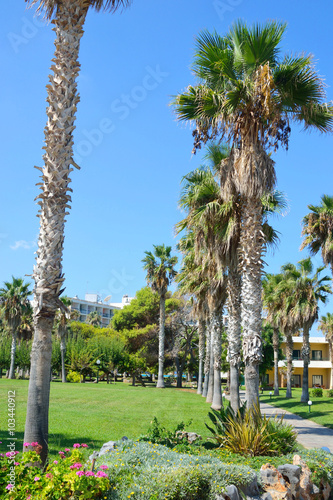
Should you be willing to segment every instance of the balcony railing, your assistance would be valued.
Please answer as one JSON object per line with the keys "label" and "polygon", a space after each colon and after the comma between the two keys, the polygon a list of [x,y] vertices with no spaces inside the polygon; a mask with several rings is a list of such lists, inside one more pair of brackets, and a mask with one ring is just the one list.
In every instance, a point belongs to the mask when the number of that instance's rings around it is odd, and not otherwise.
{"label": "balcony railing", "polygon": [[[330,361],[330,358],[328,357],[323,357],[319,359],[310,357],[310,362],[313,361]],[[293,355],[292,360],[295,361],[303,361],[303,358],[301,357],[294,357]]]}

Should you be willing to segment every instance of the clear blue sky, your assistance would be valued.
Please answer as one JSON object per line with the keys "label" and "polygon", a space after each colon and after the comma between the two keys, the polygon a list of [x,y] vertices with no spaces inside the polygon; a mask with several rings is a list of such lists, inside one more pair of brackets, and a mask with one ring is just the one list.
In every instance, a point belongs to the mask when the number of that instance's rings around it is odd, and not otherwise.
{"label": "clear blue sky", "polygon": [[[190,68],[196,35],[203,29],[216,30],[223,35],[235,19],[244,19],[249,23],[274,19],[287,21],[288,29],[282,45],[283,52],[312,53],[320,74],[326,78],[328,99],[333,99],[332,34],[329,24],[333,14],[331,2],[242,0],[205,1],[201,0],[134,0],[133,5],[121,14],[89,13],[81,46],[79,88],[81,99],[78,108],[75,136],[75,158],[83,169],[73,172],[73,205],[66,228],[64,259],[67,295],[83,297],[86,291],[112,296],[112,301],[118,301],[125,292],[132,295],[145,284],[141,261],[145,250],[151,250],[153,244],[164,243],[175,246],[174,225],[181,217],[177,204],[182,176],[200,165],[200,155],[191,157],[192,139],[190,128],[177,123],[169,103],[172,97],[194,81]],[[0,53],[2,73],[1,111],[1,194],[2,214],[0,226],[0,281],[32,273],[38,230],[37,207],[34,201],[37,192],[38,172],[33,166],[42,166],[43,129],[46,122],[46,84],[52,57],[54,35],[50,26],[34,18],[32,10],[26,12],[24,0],[14,0],[0,4]],[[286,193],[290,204],[289,214],[273,223],[281,235],[281,242],[274,255],[267,256],[268,271],[275,272],[287,261],[296,262],[308,254],[299,252],[301,241],[301,219],[307,212],[307,205],[319,203],[320,196],[325,193],[332,195],[332,138],[303,132],[293,126],[289,152],[280,151],[275,157],[279,189]],[[322,264],[319,256],[314,260],[316,265]],[[327,310],[332,310],[332,300]]]}

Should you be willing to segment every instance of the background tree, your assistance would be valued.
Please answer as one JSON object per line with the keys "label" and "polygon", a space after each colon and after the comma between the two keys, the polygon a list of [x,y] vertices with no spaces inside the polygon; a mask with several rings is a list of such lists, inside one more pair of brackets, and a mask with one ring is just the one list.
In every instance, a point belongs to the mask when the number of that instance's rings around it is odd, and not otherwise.
{"label": "background tree", "polygon": [[329,350],[331,366],[330,389],[333,389],[333,314],[329,313],[325,314],[327,315],[321,317],[320,322],[318,326],[318,330],[319,330],[325,335],[325,339],[328,341],[329,345]]}
{"label": "background tree", "polygon": [[126,7],[130,0],[25,0],[29,5],[37,7],[37,13],[43,13],[48,20],[52,19],[56,36],[52,70],[47,87],[47,100],[49,105],[47,109],[48,120],[44,131],[45,137],[44,167],[39,169],[42,173],[40,186],[42,193],[38,196],[40,227],[36,264],[33,271],[34,287],[34,320],[35,332],[32,350],[32,367],[30,377],[24,442],[37,442],[42,446],[41,460],[45,463],[48,451],[48,419],[52,338],[52,329],[56,311],[60,305],[59,298],[63,291],[64,277],[62,265],[65,220],[71,200],[69,184],[72,166],[78,167],[73,159],[73,133],[77,106],[79,99],[76,80],[79,73],[80,65],[78,60],[80,44],[83,33],[83,26],[89,9],[114,11],[119,7]]}
{"label": "background tree", "polygon": [[145,252],[146,256],[142,261],[144,264],[144,268],[147,272],[146,277],[147,283],[151,286],[152,290],[158,293],[160,300],[159,334],[159,363],[157,388],[165,388],[163,375],[164,359],[165,325],[165,303],[167,290],[169,285],[177,274],[174,267],[177,264],[178,258],[174,256],[171,256],[171,247],[163,245],[154,245],[154,252]]}
{"label": "background tree", "polygon": [[301,249],[307,248],[310,251],[311,255],[316,255],[320,250],[323,261],[326,266],[330,266],[332,274],[333,276],[333,196],[323,195],[321,199],[321,205],[317,206],[313,205],[308,205],[308,209],[312,211],[303,218],[303,226],[302,235],[305,236]]}
{"label": "background tree", "polygon": [[66,376],[65,360],[66,346],[66,337],[68,330],[68,325],[71,317],[71,313],[69,309],[71,301],[68,297],[64,296],[60,299],[63,304],[66,307],[58,310],[56,314],[57,334],[60,341],[61,361],[61,373],[62,383],[67,383]]}
{"label": "background tree", "polygon": [[0,303],[4,313],[4,317],[9,329],[12,341],[11,344],[11,360],[8,378],[13,380],[15,372],[15,359],[17,335],[17,331],[21,323],[23,315],[28,311],[30,305],[28,299],[29,295],[31,295],[30,284],[24,283],[23,279],[12,277],[12,282],[4,282],[4,287],[0,289]]}
{"label": "background tree", "polygon": [[193,68],[199,83],[195,86],[189,86],[185,92],[177,96],[174,102],[178,119],[195,122],[194,141],[194,151],[211,138],[227,139],[231,147],[229,161],[224,164],[221,186],[223,199],[227,201],[235,190],[242,198],[242,215],[240,260],[242,277],[243,337],[243,355],[245,364],[246,396],[249,406],[256,405],[259,395],[259,364],[261,360],[261,282],[263,267],[264,238],[262,232],[262,211],[261,198],[273,189],[276,180],[274,165],[269,153],[280,146],[287,147],[290,131],[290,120],[302,122],[306,128],[314,128],[323,132],[330,131],[333,123],[333,107],[325,103],[326,96],[321,78],[316,74],[311,56],[287,56],[281,60],[279,46],[286,28],[285,24],[273,21],[248,27],[245,22],[238,21],[224,37],[206,32],[198,36]]}
{"label": "background tree", "polygon": [[94,311],[87,315],[87,323],[95,327],[100,327],[101,325],[102,320],[100,312]]}

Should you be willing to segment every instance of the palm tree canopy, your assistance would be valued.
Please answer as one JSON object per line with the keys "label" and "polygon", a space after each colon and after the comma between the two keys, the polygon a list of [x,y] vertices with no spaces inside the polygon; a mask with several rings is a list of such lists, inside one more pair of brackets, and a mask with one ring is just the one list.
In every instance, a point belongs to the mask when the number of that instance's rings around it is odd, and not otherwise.
{"label": "palm tree canopy", "polygon": [[[103,10],[111,12],[115,12],[117,9],[126,7],[130,4],[132,0],[79,0],[77,3],[88,10],[89,8],[93,8],[97,11]],[[44,13],[46,19],[51,19],[56,13],[59,7],[63,2],[63,0],[25,0],[29,7],[37,6],[36,13]]]}
{"label": "palm tree canopy", "polygon": [[174,99],[175,110],[180,120],[190,120],[197,124],[194,132],[195,150],[212,138],[219,136],[235,144],[258,144],[276,149],[280,145],[287,147],[290,131],[289,120],[301,122],[305,128],[314,128],[324,132],[332,129],[333,121],[333,106],[325,102],[326,96],[323,82],[315,70],[311,56],[288,55],[283,58],[280,57],[279,45],[286,29],[286,23],[273,21],[248,27],[244,21],[237,21],[224,37],[207,31],[200,34],[197,39],[193,70],[199,81],[198,85],[189,87]]}
{"label": "palm tree canopy", "polygon": [[327,312],[326,316],[322,316],[319,323],[318,328],[325,336],[326,340],[330,342],[333,342],[333,314]]}
{"label": "palm tree canopy", "polygon": [[167,291],[168,286],[176,275],[177,273],[174,267],[178,263],[178,258],[175,256],[171,256],[171,246],[167,246],[163,245],[153,245],[154,249],[154,252],[145,251],[146,257],[141,261],[145,264],[143,268],[147,271],[146,278],[147,282],[160,296],[164,296]]}
{"label": "palm tree canopy", "polygon": [[9,322],[21,317],[24,313],[29,311],[30,305],[28,299],[32,292],[29,287],[30,287],[30,283],[24,283],[24,280],[20,278],[16,278],[12,277],[12,282],[4,282],[4,287],[0,289],[0,303],[4,311],[5,318],[7,322]]}
{"label": "palm tree canopy", "polygon": [[320,273],[324,270],[324,267],[320,267],[314,271],[311,259],[307,258],[298,262],[296,267],[293,263],[288,263],[281,268],[283,274],[283,278],[278,287],[284,298],[284,313],[286,316],[286,320],[289,325],[295,328],[300,328],[307,323],[311,327],[318,318],[319,307],[318,302],[326,303],[328,294],[332,293],[331,287],[327,284],[331,279],[327,276],[319,277]]}
{"label": "palm tree canopy", "polygon": [[309,248],[311,255],[315,255],[321,250],[322,257],[325,265],[330,265],[333,269],[333,196],[323,195],[321,199],[322,204],[318,206],[312,205],[308,205],[308,207],[311,212],[303,218],[303,227],[302,234],[305,238],[300,249]]}

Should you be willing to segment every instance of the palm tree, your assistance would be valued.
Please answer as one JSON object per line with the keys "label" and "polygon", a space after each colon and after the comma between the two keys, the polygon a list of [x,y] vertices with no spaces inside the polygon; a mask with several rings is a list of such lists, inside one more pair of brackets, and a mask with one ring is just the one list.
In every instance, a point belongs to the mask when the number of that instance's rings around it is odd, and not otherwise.
{"label": "palm tree", "polygon": [[101,325],[102,318],[100,313],[96,311],[92,311],[94,312],[89,313],[87,317],[87,323],[95,327],[100,327]]}
{"label": "palm tree", "polygon": [[279,284],[282,286],[285,296],[285,312],[289,318],[288,320],[294,329],[303,328],[303,344],[302,348],[303,370],[303,377],[301,402],[306,402],[309,400],[308,377],[308,367],[310,360],[310,350],[309,335],[311,327],[318,318],[319,307],[318,302],[325,303],[328,294],[333,292],[327,283],[331,279],[327,276],[320,278],[319,275],[326,268],[322,267],[317,269],[311,277],[314,270],[310,257],[297,262],[297,266],[290,263],[283,266],[284,280]]}
{"label": "palm tree", "polygon": [[167,290],[169,285],[177,274],[174,268],[178,261],[177,257],[171,255],[171,247],[163,245],[153,245],[154,249],[154,253],[147,251],[145,252],[146,256],[142,261],[144,264],[144,268],[147,272],[146,278],[148,285],[150,285],[153,291],[157,292],[160,298],[159,338],[158,369],[158,377],[157,388],[165,388],[163,373],[164,369],[164,354],[165,332],[165,303]]}
{"label": "palm tree", "polygon": [[17,336],[17,332],[22,320],[22,316],[29,311],[29,303],[28,298],[31,293],[28,283],[24,283],[23,279],[12,277],[12,282],[4,282],[4,287],[0,289],[0,303],[4,312],[4,316],[9,328],[12,339],[11,348],[11,357],[10,368],[8,378],[13,380],[15,369],[15,359]]}
{"label": "palm tree", "polygon": [[323,195],[321,199],[322,202],[320,206],[308,205],[308,209],[312,211],[303,218],[303,227],[302,234],[305,238],[300,249],[309,248],[311,255],[316,255],[320,249],[323,261],[326,266],[330,266],[332,274],[333,276],[333,196]]}
{"label": "palm tree", "polygon": [[251,28],[239,20],[224,37],[204,32],[198,38],[193,68],[199,82],[196,86],[189,86],[186,91],[175,98],[174,102],[178,119],[195,123],[194,138],[194,151],[211,138],[226,139],[232,148],[229,161],[225,162],[222,174],[222,197],[227,201],[235,190],[242,198],[242,220],[240,250],[240,261],[242,278],[243,336],[243,353],[245,365],[246,395],[249,406],[255,406],[259,396],[259,373],[258,366],[261,360],[261,280],[263,268],[263,258],[264,239],[262,233],[262,212],[261,197],[271,191],[275,183],[274,163],[270,156],[270,150],[276,150],[280,145],[287,148],[290,131],[290,120],[302,122],[306,128],[314,128],[324,132],[331,131],[333,120],[333,107],[324,102],[326,96],[322,79],[315,73],[311,56],[288,56],[280,59],[279,44],[287,26],[279,22],[268,22],[263,25],[256,24]]}
{"label": "palm tree", "polygon": [[65,308],[58,310],[56,314],[57,332],[58,336],[60,340],[61,364],[62,368],[62,383],[67,383],[66,376],[65,362],[66,344],[66,336],[68,329],[68,324],[71,317],[71,313],[69,309],[71,303],[71,299],[65,296],[59,298],[65,307]]}
{"label": "palm tree", "polygon": [[329,313],[327,313],[327,315],[321,317],[320,322],[318,328],[325,336],[326,339],[329,343],[329,347],[331,367],[330,388],[331,389],[333,389],[333,314]]}
{"label": "palm tree", "polygon": [[35,332],[31,355],[31,370],[24,441],[29,442],[38,442],[42,447],[41,458],[44,463],[48,452],[48,420],[52,339],[52,329],[56,311],[61,306],[59,297],[63,291],[64,278],[62,263],[65,218],[71,201],[69,184],[72,166],[79,168],[73,159],[73,131],[75,127],[76,111],[79,100],[76,81],[80,67],[78,59],[81,38],[83,34],[83,26],[89,9],[114,11],[118,8],[127,6],[131,0],[25,0],[29,5],[37,7],[37,13],[44,13],[46,18],[54,23],[55,38],[55,52],[47,89],[47,124],[45,128],[44,168],[38,167],[42,174],[39,186],[42,192],[38,197],[40,226],[36,264],[33,271],[34,285],[34,318]]}
{"label": "palm tree", "polygon": [[272,324],[273,330],[273,339],[274,361],[274,396],[278,396],[279,394],[278,368],[279,346],[280,345],[279,338],[279,329],[276,323],[276,315],[279,310],[280,304],[277,298],[276,291],[280,282],[284,279],[282,274],[266,274],[263,280],[263,305],[266,310],[268,315],[267,318],[268,323]]}

